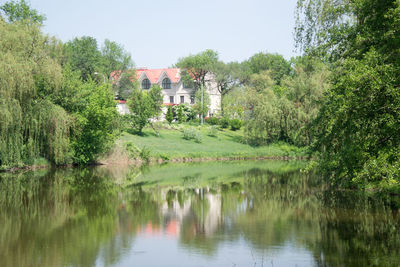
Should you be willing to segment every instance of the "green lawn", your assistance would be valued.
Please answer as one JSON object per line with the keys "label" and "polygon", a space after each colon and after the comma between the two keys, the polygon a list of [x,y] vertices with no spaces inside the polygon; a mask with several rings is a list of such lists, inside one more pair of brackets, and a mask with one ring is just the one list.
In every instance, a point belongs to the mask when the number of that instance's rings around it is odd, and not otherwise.
{"label": "green lawn", "polygon": [[144,129],[142,136],[131,134],[124,132],[116,143],[124,148],[128,143],[132,143],[141,150],[144,147],[151,150],[151,157],[172,159],[183,158],[205,158],[238,157],[283,157],[287,156],[294,157],[304,155],[304,150],[284,143],[253,147],[242,142],[243,131],[233,131],[226,129],[218,131],[216,137],[212,137],[207,135],[209,131],[209,126],[199,126],[195,127],[202,134],[202,142],[198,143],[193,140],[187,140],[183,139],[182,127],[191,127],[189,126],[178,125],[178,129],[162,129],[159,136],[150,128]]}

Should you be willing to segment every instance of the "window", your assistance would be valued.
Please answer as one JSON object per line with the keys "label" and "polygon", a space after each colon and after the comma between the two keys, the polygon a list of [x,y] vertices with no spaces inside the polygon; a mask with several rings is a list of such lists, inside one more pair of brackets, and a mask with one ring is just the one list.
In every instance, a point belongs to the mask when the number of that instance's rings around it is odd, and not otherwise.
{"label": "window", "polygon": [[190,104],[194,104],[195,102],[195,96],[193,95],[191,96],[190,97]]}
{"label": "window", "polygon": [[192,88],[192,82],[188,81],[187,82],[183,81],[182,84],[183,84],[183,88]]}
{"label": "window", "polygon": [[172,103],[173,105],[174,101],[174,96],[170,96],[170,103]]}
{"label": "window", "polygon": [[147,78],[143,80],[142,83],[142,89],[146,89],[146,90],[150,88],[151,84],[149,80],[149,78],[148,80]]}
{"label": "window", "polygon": [[162,88],[165,89],[171,89],[171,80],[169,78],[165,78],[164,80],[163,78],[162,84]]}
{"label": "window", "polygon": [[180,103],[184,103],[184,96],[180,96]]}

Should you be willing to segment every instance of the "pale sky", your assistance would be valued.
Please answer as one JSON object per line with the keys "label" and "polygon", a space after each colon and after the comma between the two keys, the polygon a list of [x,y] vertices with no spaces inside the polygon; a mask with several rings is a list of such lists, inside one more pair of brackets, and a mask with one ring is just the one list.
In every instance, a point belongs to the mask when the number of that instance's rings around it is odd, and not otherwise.
{"label": "pale sky", "polygon": [[[43,31],[57,37],[65,42],[75,37],[88,36],[96,38],[100,47],[106,38],[121,44],[130,53],[137,67],[160,68],[166,68],[176,63],[179,58],[208,49],[216,50],[223,61],[243,61],[258,52],[280,53],[287,59],[295,55],[293,38],[294,16],[296,0],[171,0],[124,1],[108,0],[28,0],[33,8],[46,15],[47,19]],[[0,0],[2,4],[7,1]]]}

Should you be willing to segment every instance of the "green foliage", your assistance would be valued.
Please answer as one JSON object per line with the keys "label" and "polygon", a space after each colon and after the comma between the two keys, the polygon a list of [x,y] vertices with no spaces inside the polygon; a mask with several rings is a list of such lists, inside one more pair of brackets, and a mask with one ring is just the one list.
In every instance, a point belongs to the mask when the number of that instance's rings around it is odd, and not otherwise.
{"label": "green foliage", "polygon": [[169,123],[172,123],[173,119],[173,115],[172,106],[168,106],[167,110],[166,119]]}
{"label": "green foliage", "polygon": [[235,131],[240,129],[242,127],[243,123],[244,122],[238,119],[232,119],[230,122],[230,124],[231,130]]}
{"label": "green foliage", "polygon": [[242,88],[235,88],[224,95],[223,99],[222,97],[223,116],[230,119],[239,119],[243,120],[245,112],[245,96],[244,89]]}
{"label": "green foliage", "polygon": [[118,70],[123,71],[127,70],[133,67],[133,62],[129,53],[120,45],[115,42],[105,39],[104,44],[101,50],[103,69],[103,71],[110,80],[110,74],[114,71]]}
{"label": "green foliage", "polygon": [[178,122],[181,123],[185,122],[187,119],[184,113],[184,109],[178,105],[176,109],[174,106],[176,117],[177,115]]}
{"label": "green foliage", "polygon": [[215,77],[215,83],[216,81],[218,91],[220,92],[222,96],[224,96],[234,88],[238,85],[238,80],[236,76],[238,73],[238,64],[234,62],[225,64],[225,63],[221,61],[217,61],[214,65],[212,69],[212,72]]}
{"label": "green foliage", "polygon": [[286,61],[282,55],[265,53],[260,52],[260,53],[254,55],[247,61],[243,63],[243,64],[250,69],[252,74],[257,74],[264,71],[269,71],[271,77],[277,85],[280,85],[282,78],[290,73],[291,69],[289,62]]}
{"label": "green foliage", "polygon": [[130,117],[131,121],[131,125],[137,132],[141,134],[144,127],[148,124],[150,119],[158,117],[160,115],[162,106],[162,95],[160,86],[154,86],[148,91],[144,91],[137,89],[133,91],[128,103],[131,113],[132,114],[126,116]]}
{"label": "green foliage", "polygon": [[186,140],[193,140],[198,143],[201,143],[202,141],[202,136],[200,132],[201,131],[196,130],[196,128],[192,127],[188,127],[190,128],[184,128],[182,132],[183,134],[182,138]]}
{"label": "green foliage", "polygon": [[[334,85],[328,94],[317,120],[314,130],[317,137],[317,141],[314,146],[315,151],[321,151],[320,170],[333,176],[335,182],[347,186],[354,186],[353,181],[364,186],[370,182],[379,181],[390,183],[398,186],[399,182],[398,167],[399,169],[398,151],[400,147],[400,138],[398,134],[400,127],[398,122],[400,102],[400,93],[397,87],[397,83],[394,77],[398,77],[394,66],[383,63],[381,57],[373,51],[365,55],[364,60],[348,59],[339,67],[333,81]],[[376,173],[381,173],[379,180]],[[378,166],[384,169],[377,171]],[[387,160],[385,164],[382,159]]]}
{"label": "green foliage", "polygon": [[84,109],[74,114],[75,122],[72,139],[72,144],[75,152],[74,161],[79,164],[86,164],[94,161],[99,154],[106,151],[115,139],[114,133],[116,120],[118,115],[115,106],[111,89],[108,84],[102,84],[101,86],[97,86],[95,82],[91,81],[82,84],[83,91],[90,92],[86,99],[87,103],[84,108]]}
{"label": "green foliage", "polygon": [[6,3],[1,6],[0,5],[0,10],[3,11],[3,12],[9,23],[13,23],[19,21],[23,21],[28,22],[37,23],[41,25],[46,20],[45,16],[34,9],[33,10],[25,0],[21,0],[18,2],[13,0],[13,1],[6,2]]}
{"label": "green foliage", "polygon": [[0,118],[0,165],[7,166],[13,166],[18,165],[22,162],[31,162],[35,157],[44,156],[54,163],[59,164],[68,162],[69,152],[69,144],[68,140],[69,134],[70,116],[61,108],[50,101],[47,93],[59,90],[62,75],[60,66],[51,58],[46,43],[48,38],[42,35],[38,27],[34,25],[27,25],[19,23],[8,24],[0,20],[0,66]]}
{"label": "green foliage", "polygon": [[83,80],[87,80],[91,77],[95,77],[94,72],[102,72],[102,60],[101,53],[98,49],[97,40],[92,37],[85,36],[80,38],[75,38],[71,41],[67,42],[64,46],[65,56],[64,64],[69,64],[74,71],[79,71]]}
{"label": "green foliage", "polygon": [[145,146],[144,147],[143,146],[141,150],[140,148],[139,156],[142,160],[146,162],[150,162],[152,152],[151,149]]}
{"label": "green foliage", "polygon": [[124,99],[125,100],[129,98],[133,90],[137,89],[140,87],[135,79],[135,72],[133,71],[128,71],[122,73],[120,78],[117,83],[113,84],[113,88],[115,92],[119,97],[120,99]]}
{"label": "green foliage", "polygon": [[211,137],[217,137],[217,135],[219,127],[216,125],[212,125],[212,126],[208,128],[208,130],[207,135]]}
{"label": "green foliage", "polygon": [[12,24],[0,19],[0,115],[2,119],[0,123],[0,165],[3,169],[9,167],[35,163],[37,158],[43,157],[56,165],[74,162],[80,164],[85,164],[95,161],[98,155],[106,150],[114,140],[118,122],[113,95],[109,84],[97,85],[91,78],[95,70],[101,70],[101,56],[97,48],[97,43],[95,39],[89,37],[77,38],[63,46],[60,41],[42,34],[38,25],[43,22],[44,17],[33,10],[23,1],[17,2],[12,1],[3,5],[1,9]]}
{"label": "green foliage", "polygon": [[173,114],[175,115],[175,119],[180,123],[186,122],[193,119],[195,116],[195,111],[193,110],[191,106],[190,107],[187,103],[183,103],[178,105],[173,106]]}
{"label": "green foliage", "polygon": [[385,189],[399,190],[400,179],[399,170],[400,127],[399,122],[400,112],[400,96],[399,92],[400,76],[400,34],[398,28],[400,17],[400,1],[376,1],[370,0],[342,1],[321,0],[317,1],[299,0],[297,30],[297,42],[307,53],[328,59],[332,62],[333,71],[332,86],[325,96],[321,110],[312,129],[317,141],[313,145],[314,151],[319,153],[318,169],[335,184],[346,187],[369,187]]}
{"label": "green foliage", "polygon": [[325,91],[329,89],[329,72],[324,64],[316,60],[304,57],[293,61],[294,67],[293,74],[282,79],[281,86],[277,86],[270,76],[269,72],[252,75],[249,84],[245,92],[245,105],[249,111],[243,115],[246,122],[246,137],[249,142],[257,144],[261,144],[270,142],[285,141],[300,146],[308,145],[312,142],[312,137],[309,129],[312,122],[316,117],[320,107],[320,102]]}
{"label": "green foliage", "polygon": [[130,158],[137,158],[135,157],[139,154],[140,150],[133,142],[127,142],[125,145],[125,150],[128,154]]}
{"label": "green foliage", "polygon": [[200,116],[206,117],[208,113],[211,101],[208,92],[205,90],[199,89],[201,90],[197,90],[195,94],[195,104],[193,105],[193,109],[196,114]]}
{"label": "green foliage", "polygon": [[222,118],[220,121],[221,128],[224,128],[225,129],[229,127],[230,122],[228,118]]}
{"label": "green foliage", "polygon": [[176,65],[179,69],[180,67],[183,71],[181,75],[182,75],[184,82],[190,82],[194,80],[195,85],[198,90],[201,86],[205,86],[206,81],[206,77],[215,67],[218,61],[218,53],[214,51],[209,49],[194,55],[192,55],[179,59]]}
{"label": "green foliage", "polygon": [[220,118],[216,117],[211,117],[209,118],[208,118],[204,121],[207,123],[211,125],[219,125],[220,123]]}

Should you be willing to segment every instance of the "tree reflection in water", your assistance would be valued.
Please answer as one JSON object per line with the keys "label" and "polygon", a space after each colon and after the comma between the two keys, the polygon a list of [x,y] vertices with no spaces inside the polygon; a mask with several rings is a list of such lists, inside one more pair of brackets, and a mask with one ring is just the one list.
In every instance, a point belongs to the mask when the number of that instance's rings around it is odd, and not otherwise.
{"label": "tree reflection in water", "polygon": [[182,254],[196,253],[205,257],[219,257],[221,245],[235,246],[244,242],[261,266],[260,259],[266,259],[289,246],[307,251],[312,255],[313,264],[319,266],[399,266],[400,235],[398,210],[390,208],[384,200],[372,199],[367,195],[353,192],[329,191],[319,177],[300,172],[301,163],[275,162],[206,163],[157,166],[147,170],[131,169],[114,171],[102,168],[62,169],[47,171],[0,174],[0,266],[95,266],[100,262],[105,266],[117,265],[131,254],[141,251],[133,249],[138,239],[155,236],[176,240]]}

